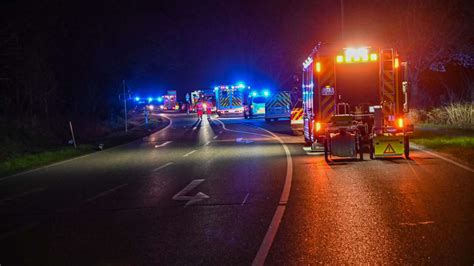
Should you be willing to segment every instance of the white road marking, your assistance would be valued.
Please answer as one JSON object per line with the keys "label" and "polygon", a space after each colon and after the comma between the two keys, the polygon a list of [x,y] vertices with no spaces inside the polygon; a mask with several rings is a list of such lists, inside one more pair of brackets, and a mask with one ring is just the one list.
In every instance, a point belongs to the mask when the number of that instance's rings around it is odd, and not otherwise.
{"label": "white road marking", "polygon": [[285,152],[287,161],[287,168],[284,186],[283,189],[278,206],[263,240],[255,257],[252,263],[253,266],[259,265],[257,266],[263,265],[273,242],[277,233],[280,224],[285,211],[289,196],[291,188],[293,169],[292,159],[291,154],[288,148],[282,139],[275,134],[263,128],[258,127],[262,130],[268,133],[274,137],[282,146]]}
{"label": "white road marking", "polygon": [[194,150],[190,152],[189,152],[182,156],[183,157],[187,157],[192,154],[196,152],[198,150]]}
{"label": "white road marking", "polygon": [[187,185],[187,186],[173,196],[172,199],[178,201],[189,201],[184,206],[188,206],[205,199],[209,199],[210,197],[202,192],[198,192],[195,196],[186,196],[187,193],[194,189],[198,186],[203,182],[206,180],[204,179],[196,179],[192,181]]}
{"label": "white road marking", "polygon": [[208,141],[203,145],[205,146],[209,145],[211,142],[212,141]]}
{"label": "white road marking", "polygon": [[167,141],[164,143],[159,145],[155,145],[155,148],[158,148],[163,147],[173,142],[174,141]]}
{"label": "white road marking", "polygon": [[[236,130],[228,129],[223,122],[218,119],[215,119],[215,121],[219,122],[222,126],[222,127],[225,131],[232,132],[247,134],[256,135],[267,137],[271,137],[268,135],[267,135],[251,132]],[[220,134],[223,132],[221,131],[218,133]],[[260,129],[262,129],[261,127]]]}
{"label": "white road marking", "polygon": [[24,192],[21,193],[1,200],[0,199],[0,204],[2,204],[8,201],[9,201],[24,197],[31,194],[38,192],[43,191],[47,189],[47,187],[40,187]]}
{"label": "white road marking", "polygon": [[168,162],[170,163],[166,163],[166,164],[159,167],[153,170],[153,172],[159,171],[160,170],[173,164],[175,162]]}
{"label": "white road marking", "polygon": [[212,138],[215,139],[219,138],[218,137],[218,135],[216,135]]}
{"label": "white road marking", "polygon": [[198,128],[196,126],[192,128],[192,130],[196,130]]}
{"label": "white road marking", "polygon": [[236,142],[238,143],[242,143],[247,144],[252,143],[255,141],[242,138],[236,138]]}
{"label": "white road marking", "polygon": [[455,165],[468,171],[473,172],[474,172],[474,169],[471,168],[467,166],[457,162],[444,156],[434,152],[427,150],[423,147],[415,144],[409,144],[418,150],[436,157]]}
{"label": "white road marking", "polygon": [[242,207],[246,202],[248,198],[249,194],[250,193],[247,193],[241,204]]}
{"label": "white road marking", "polygon": [[400,223],[400,225],[406,226],[410,226],[423,225],[434,224],[434,221],[422,221],[424,222],[410,223],[411,222]]}
{"label": "white road marking", "polygon": [[0,236],[0,240],[3,240],[7,238],[16,234],[17,234],[28,231],[37,226],[38,224],[39,226],[39,222],[34,222],[32,223],[31,223],[24,225],[20,227],[16,230],[3,233]]}
{"label": "white road marking", "polygon": [[95,200],[106,195],[115,191],[119,189],[128,185],[128,184],[125,183],[110,189],[102,192],[98,194],[97,195],[92,197],[85,200],[85,202],[90,202]]}

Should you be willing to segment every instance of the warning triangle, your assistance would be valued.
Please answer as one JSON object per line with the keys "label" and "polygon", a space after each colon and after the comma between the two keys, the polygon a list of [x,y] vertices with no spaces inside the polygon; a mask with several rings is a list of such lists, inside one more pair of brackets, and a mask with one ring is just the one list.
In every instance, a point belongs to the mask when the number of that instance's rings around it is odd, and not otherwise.
{"label": "warning triangle", "polygon": [[384,154],[388,154],[395,153],[395,151],[391,145],[390,142],[385,149],[384,152]]}

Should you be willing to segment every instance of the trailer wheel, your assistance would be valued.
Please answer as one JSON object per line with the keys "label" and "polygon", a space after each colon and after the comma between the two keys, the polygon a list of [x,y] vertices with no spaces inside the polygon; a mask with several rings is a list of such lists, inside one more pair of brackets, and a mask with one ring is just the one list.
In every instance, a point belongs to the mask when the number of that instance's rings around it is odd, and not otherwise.
{"label": "trailer wheel", "polygon": [[326,162],[329,163],[331,162],[329,158],[329,147],[327,138],[325,138],[324,141],[324,157]]}
{"label": "trailer wheel", "polygon": [[404,151],[405,159],[410,159],[409,154],[410,151],[409,138],[410,137],[406,136],[404,138]]}

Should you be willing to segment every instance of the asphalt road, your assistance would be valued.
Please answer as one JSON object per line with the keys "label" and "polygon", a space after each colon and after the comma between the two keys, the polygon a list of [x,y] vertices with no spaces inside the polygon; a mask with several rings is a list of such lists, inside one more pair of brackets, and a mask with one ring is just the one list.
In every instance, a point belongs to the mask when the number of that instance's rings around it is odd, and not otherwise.
{"label": "asphalt road", "polygon": [[302,265],[319,263],[422,264],[472,264],[474,260],[474,172],[433,154],[412,150],[412,160],[396,159],[356,161],[339,161],[331,165],[326,164],[321,154],[308,152],[303,149],[302,138],[289,135],[288,122],[266,123],[259,119],[224,119],[198,122],[194,116],[174,114],[169,116],[172,122],[164,129],[150,136],[131,143],[21,175],[0,179],[0,265],[96,265],[231,264],[248,265],[253,263]]}

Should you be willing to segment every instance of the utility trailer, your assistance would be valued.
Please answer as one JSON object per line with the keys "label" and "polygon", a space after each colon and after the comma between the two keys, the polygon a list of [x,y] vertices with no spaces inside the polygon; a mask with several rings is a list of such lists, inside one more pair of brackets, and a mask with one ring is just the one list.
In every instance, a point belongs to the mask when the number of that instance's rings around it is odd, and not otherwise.
{"label": "utility trailer", "polygon": [[366,46],[344,48],[335,44],[329,45],[323,45],[319,43],[303,64],[302,94],[303,102],[303,125],[305,142],[315,150],[324,150],[325,159],[328,163],[333,160],[333,156],[364,159],[364,152],[368,152],[371,159],[385,157],[403,156],[409,158],[409,136],[413,131],[413,126],[407,122],[408,100],[407,63],[401,60],[395,48],[377,48]]}

